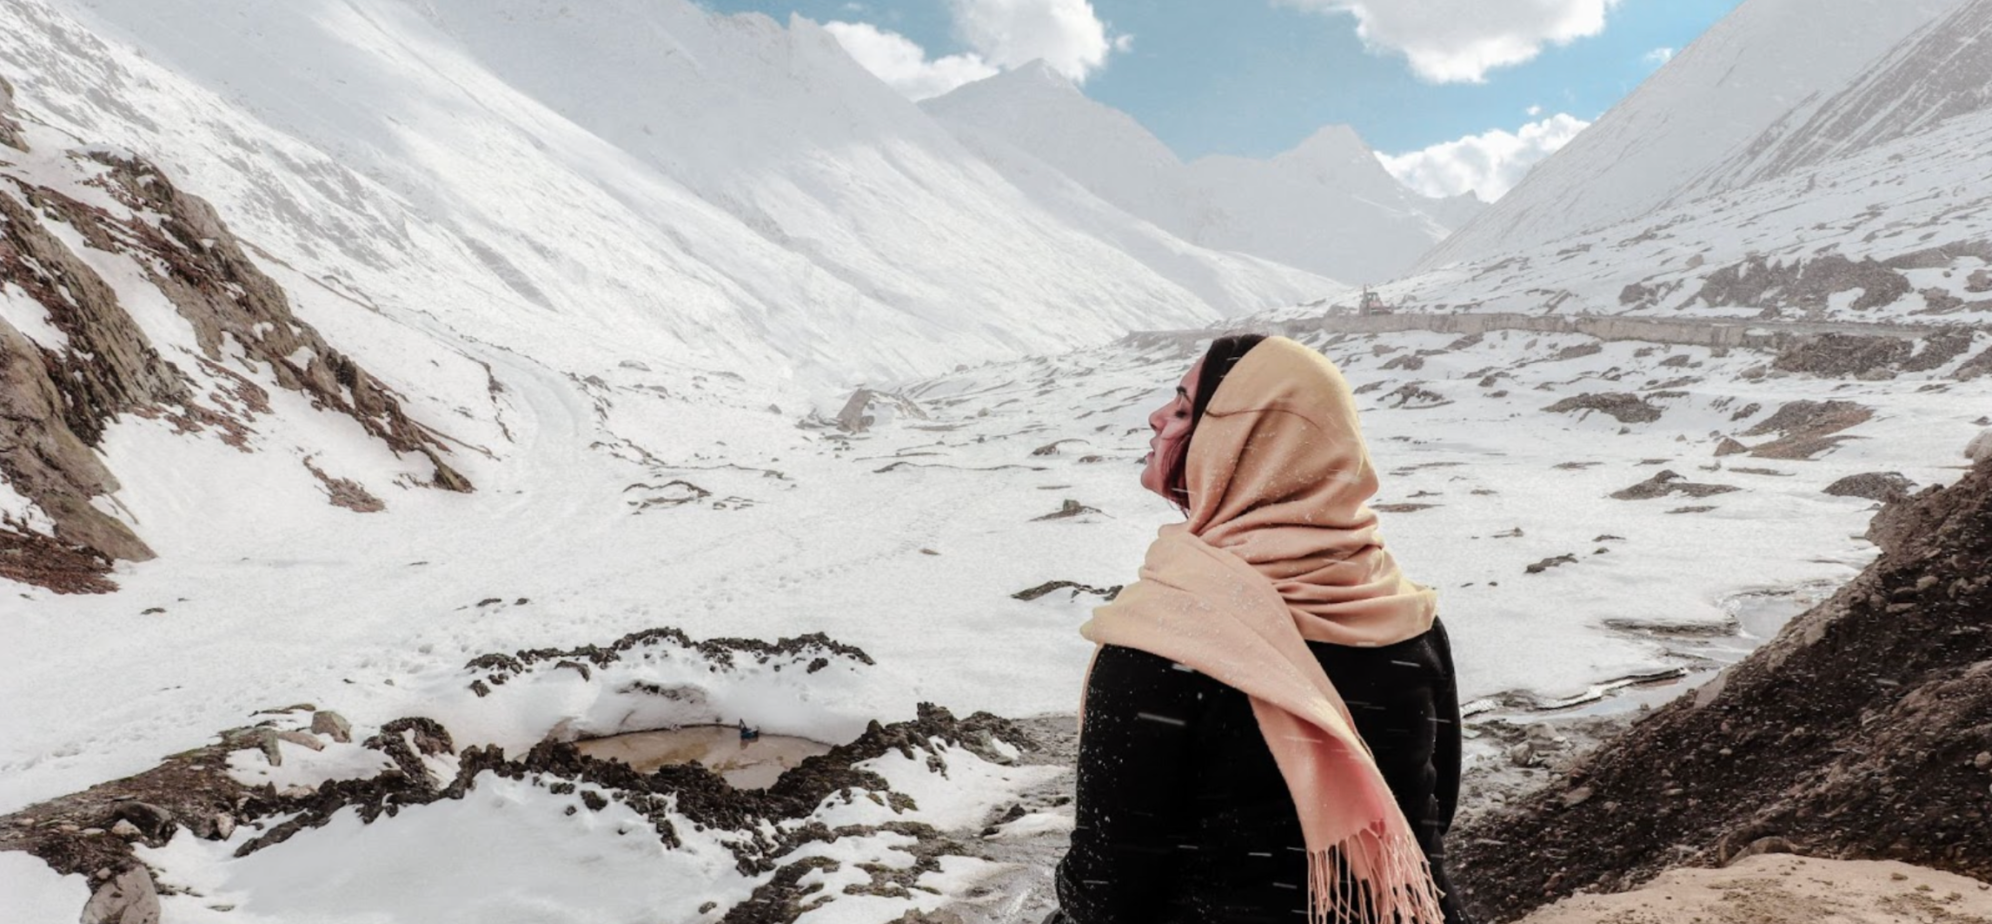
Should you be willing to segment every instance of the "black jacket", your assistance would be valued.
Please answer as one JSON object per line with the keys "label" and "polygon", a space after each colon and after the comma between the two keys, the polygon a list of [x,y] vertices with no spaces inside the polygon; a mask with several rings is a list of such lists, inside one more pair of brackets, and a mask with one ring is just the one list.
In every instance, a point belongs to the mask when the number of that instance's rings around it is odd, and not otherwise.
{"label": "black jacket", "polygon": [[[1076,823],[1069,852],[1056,870],[1061,913],[1072,924],[1290,924],[1305,907],[1307,870],[1304,842],[1293,802],[1244,694],[1200,673],[1140,650],[1108,645],[1100,652],[1089,681],[1077,767]],[[1308,643],[1351,713],[1428,857],[1440,888],[1446,891],[1442,843],[1459,798],[1460,718],[1449,643],[1441,625],[1422,636],[1387,647],[1364,648]],[[1449,896],[1444,902],[1448,923],[1467,920]]]}

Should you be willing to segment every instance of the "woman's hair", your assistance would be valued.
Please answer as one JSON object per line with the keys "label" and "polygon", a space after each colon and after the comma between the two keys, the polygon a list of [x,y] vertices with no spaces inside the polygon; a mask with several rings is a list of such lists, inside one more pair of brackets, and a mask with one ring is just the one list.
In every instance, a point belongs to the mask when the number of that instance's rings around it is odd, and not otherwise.
{"label": "woman's hair", "polygon": [[1262,334],[1232,334],[1216,338],[1206,350],[1192,402],[1190,432],[1181,445],[1182,449],[1169,463],[1163,479],[1171,501],[1181,508],[1188,508],[1187,461],[1195,430],[1223,380],[1240,359],[1267,337]]}

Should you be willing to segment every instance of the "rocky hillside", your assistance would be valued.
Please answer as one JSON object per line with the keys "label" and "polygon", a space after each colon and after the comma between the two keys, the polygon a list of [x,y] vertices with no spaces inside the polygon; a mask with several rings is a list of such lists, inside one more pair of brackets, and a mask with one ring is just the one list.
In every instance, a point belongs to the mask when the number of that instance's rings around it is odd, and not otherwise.
{"label": "rocky hillside", "polygon": [[1992,809],[1985,794],[1992,779],[1992,457],[1987,457],[1950,488],[1931,489],[1882,509],[1869,531],[1882,557],[1829,600],[1791,622],[1772,642],[1700,689],[1651,714],[1513,811],[1481,819],[1455,835],[1456,877],[1488,920],[1508,920],[1578,890],[1611,891],[1632,887],[1671,867],[1724,865],[1761,852],[1792,852],[1829,858],[1900,860],[1984,879],[1992,875]]}
{"label": "rocky hillside", "polygon": [[[257,267],[206,201],[179,189],[151,163],[104,147],[72,148],[60,134],[24,123],[7,84],[0,85],[0,292],[0,472],[13,497],[0,496],[0,575],[66,592],[113,589],[103,576],[114,560],[146,560],[154,553],[127,522],[91,500],[116,492],[120,483],[98,452],[108,424],[125,414],[168,421],[177,432],[207,434],[248,453],[260,417],[271,414],[270,387],[298,393],[315,409],[343,415],[394,452],[427,459],[430,486],[469,492],[471,483],[442,460],[449,451],[440,436],[408,418],[394,395],[292,312],[284,290]],[[363,487],[311,466],[334,503],[365,511],[382,504]]]}

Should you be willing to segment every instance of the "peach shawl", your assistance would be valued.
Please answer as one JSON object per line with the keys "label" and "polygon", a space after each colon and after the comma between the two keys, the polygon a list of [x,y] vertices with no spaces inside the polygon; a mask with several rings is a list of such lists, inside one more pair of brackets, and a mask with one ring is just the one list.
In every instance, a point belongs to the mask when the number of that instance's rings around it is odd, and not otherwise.
{"label": "peach shawl", "polygon": [[1295,802],[1309,855],[1310,922],[1437,923],[1442,917],[1426,858],[1341,699],[1305,641],[1361,646],[1387,645],[1423,634],[1434,621],[1435,593],[1404,578],[1377,533],[1376,515],[1365,505],[1378,486],[1363,443],[1350,388],[1333,364],[1318,353],[1287,338],[1270,338],[1249,351],[1226,376],[1191,438],[1186,470],[1191,508],[1188,523],[1164,527],[1148,551],[1139,578],[1081,629],[1089,640],[1144,650],[1191,667],[1245,693]]}

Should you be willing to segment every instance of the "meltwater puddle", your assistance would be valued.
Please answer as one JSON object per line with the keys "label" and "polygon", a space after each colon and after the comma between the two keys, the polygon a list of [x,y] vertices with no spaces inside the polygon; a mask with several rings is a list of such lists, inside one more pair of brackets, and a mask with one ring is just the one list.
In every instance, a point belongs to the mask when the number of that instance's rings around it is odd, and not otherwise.
{"label": "meltwater puddle", "polygon": [[1517,692],[1481,699],[1464,706],[1470,717],[1505,717],[1516,720],[1552,718],[1618,717],[1646,707],[1657,707],[1713,678],[1721,670],[1740,661],[1777,634],[1792,619],[1830,597],[1841,585],[1834,582],[1814,582],[1785,588],[1744,592],[1725,598],[1720,605],[1730,619],[1726,623],[1677,625],[1607,620],[1608,629],[1661,643],[1673,659],[1684,663],[1651,672],[1604,680],[1570,696],[1552,698]]}
{"label": "meltwater puddle", "polygon": [[746,738],[736,726],[703,725],[633,733],[573,742],[575,747],[584,755],[597,759],[624,763],[640,773],[648,774],[664,766],[698,763],[713,771],[737,789],[764,789],[773,784],[785,770],[792,768],[806,758],[829,753],[832,745],[806,738],[767,734]]}

